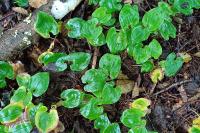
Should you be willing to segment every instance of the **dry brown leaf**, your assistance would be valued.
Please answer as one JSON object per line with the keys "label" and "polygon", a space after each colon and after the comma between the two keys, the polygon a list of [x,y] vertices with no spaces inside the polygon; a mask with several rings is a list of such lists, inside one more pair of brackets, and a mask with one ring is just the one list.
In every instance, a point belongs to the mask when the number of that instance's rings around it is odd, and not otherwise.
{"label": "dry brown leaf", "polygon": [[193,55],[200,58],[200,52],[198,52]]}
{"label": "dry brown leaf", "polygon": [[28,15],[28,11],[25,9],[21,7],[12,7],[12,9],[13,11],[24,15]]}
{"label": "dry brown leaf", "polygon": [[42,6],[43,5],[47,4],[48,2],[48,0],[29,0],[29,4],[31,7],[38,8]]}
{"label": "dry brown leaf", "polygon": [[139,93],[141,89],[137,84],[136,82],[132,91],[132,98],[134,98],[140,95],[139,94]]}

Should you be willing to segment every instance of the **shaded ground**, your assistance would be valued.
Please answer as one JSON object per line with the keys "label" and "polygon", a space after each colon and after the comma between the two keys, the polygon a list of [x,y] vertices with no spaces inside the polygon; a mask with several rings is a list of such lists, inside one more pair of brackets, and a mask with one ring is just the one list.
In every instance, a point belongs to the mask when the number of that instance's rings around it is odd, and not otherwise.
{"label": "shaded ground", "polygon": [[[122,68],[122,72],[130,78],[131,80],[139,82],[139,87],[144,88],[144,89],[137,98],[142,97],[146,97],[152,101],[151,109],[151,113],[147,115],[148,125],[149,128],[162,133],[185,133],[192,122],[192,119],[196,117],[196,113],[200,113],[200,100],[199,96],[200,90],[200,58],[193,55],[200,51],[200,11],[196,11],[190,16],[176,16],[174,19],[174,24],[176,25],[178,33],[176,39],[170,39],[170,41],[165,41],[157,36],[153,36],[159,40],[163,47],[163,54],[160,60],[165,59],[168,54],[173,51],[176,53],[181,52],[187,52],[192,56],[192,60],[188,63],[184,65],[180,72],[174,78],[166,78],[155,86],[151,82],[148,74],[141,74],[140,69],[131,58],[130,59],[124,51],[121,55],[123,61]],[[46,106],[51,107],[51,105],[59,100],[59,96],[62,91],[69,88],[74,88],[83,90],[83,85],[80,80],[80,78],[84,72],[80,73],[75,73],[67,70],[67,71],[60,73],[51,72],[51,79],[50,86],[47,93],[41,98],[34,99],[34,103],[43,102]],[[93,129],[93,123],[83,118],[80,114],[78,109],[66,109],[60,106],[58,109],[60,119],[66,127],[65,133],[73,131],[76,133],[92,133],[97,131]],[[40,39],[39,43],[27,49],[16,58],[13,62],[20,60],[24,65],[27,72],[31,74],[41,71],[51,70],[51,68],[44,68],[39,64],[37,62],[37,57],[43,52],[47,50],[49,45],[54,39]],[[95,50],[87,44],[85,40],[78,40],[66,38],[64,33],[55,40],[55,44],[54,52],[64,52],[69,53],[75,51],[84,51],[93,54]],[[132,92],[123,95],[117,104],[111,105],[105,107],[105,112],[107,112],[109,117],[112,122],[119,122],[121,114],[129,105],[130,102],[134,100],[132,97]],[[1,13],[2,17],[0,18],[1,28],[3,31],[11,28],[24,17],[10,10],[12,8],[5,9],[5,5],[1,5]],[[78,8],[63,19],[65,21],[75,16],[87,19],[91,14],[94,9],[86,5],[86,3],[82,3]],[[0,90],[0,98],[2,102],[1,106],[8,103],[9,94],[12,93],[13,88],[17,88],[16,82],[9,81],[8,89]],[[140,3],[140,10],[141,16],[146,11],[155,6],[157,2],[156,0],[148,3]],[[99,57],[108,51],[108,47],[104,46],[100,48]],[[155,94],[164,89],[170,86],[172,86],[166,91],[159,94]],[[120,125],[123,133],[127,132],[126,128]],[[184,81],[188,82],[183,84]]]}

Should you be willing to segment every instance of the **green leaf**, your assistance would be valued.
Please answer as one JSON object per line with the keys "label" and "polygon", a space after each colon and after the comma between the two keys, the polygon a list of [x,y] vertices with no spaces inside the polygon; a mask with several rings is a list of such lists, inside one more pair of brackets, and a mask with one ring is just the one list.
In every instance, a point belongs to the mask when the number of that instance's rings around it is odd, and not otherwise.
{"label": "green leaf", "polygon": [[6,83],[5,78],[12,79],[14,78],[14,71],[12,65],[11,65],[8,63],[4,61],[0,61],[0,88],[4,88],[6,85]]}
{"label": "green leaf", "polygon": [[12,103],[14,104],[10,104],[4,108],[0,111],[0,122],[3,124],[7,124],[15,121],[22,115],[23,111],[23,106],[19,103]]}
{"label": "green leaf", "polygon": [[29,74],[25,73],[21,73],[17,75],[16,80],[18,84],[19,87],[23,86],[27,88],[30,82],[31,78],[31,76]]}
{"label": "green leaf", "polygon": [[200,133],[200,128],[196,126],[194,126],[189,129],[189,133]]}
{"label": "green leaf", "polygon": [[3,125],[0,125],[0,132],[3,133],[8,133],[8,127]]}
{"label": "green leaf", "polygon": [[113,123],[109,125],[103,132],[104,133],[121,133],[120,128],[118,124],[119,123]]}
{"label": "green leaf", "polygon": [[153,62],[151,61],[146,61],[146,62],[142,64],[141,71],[142,72],[149,72],[153,70],[154,66]]}
{"label": "green leaf", "polygon": [[139,109],[143,111],[147,111],[148,109],[148,107],[150,104],[151,103],[150,100],[149,100],[145,98],[139,98],[137,99],[133,101],[135,102],[131,103],[131,108]]}
{"label": "green leaf", "polygon": [[95,47],[100,46],[101,46],[105,44],[106,42],[105,35],[103,33],[101,34],[100,35],[97,39],[92,40],[88,40],[89,42],[92,46],[97,46]]}
{"label": "green leaf", "polygon": [[145,45],[144,49],[142,44],[138,44],[135,46],[129,46],[127,50],[128,50],[128,54],[133,57],[137,64],[142,64],[149,60],[151,58],[151,54],[147,45],[146,47]]}
{"label": "green leaf", "polygon": [[85,21],[79,18],[75,18],[71,19],[67,22],[65,26],[69,31],[68,32],[68,36],[71,38],[82,38],[83,36],[82,35],[82,31],[81,30],[83,26],[84,23],[87,23]]}
{"label": "green leaf", "polygon": [[43,110],[38,110],[35,116],[35,124],[39,131],[43,133],[46,133],[51,131],[56,128],[57,124],[58,124],[59,120],[58,114],[56,109],[51,109],[49,113]]}
{"label": "green leaf", "polygon": [[28,7],[28,4],[29,6],[28,0],[14,0],[14,4],[15,2],[18,6],[23,7]]}
{"label": "green leaf", "polygon": [[103,89],[102,93],[102,97],[101,104],[113,104],[117,102],[120,98],[122,93],[121,88],[119,87],[114,88],[114,86],[112,84],[106,83]]}
{"label": "green leaf", "polygon": [[128,133],[150,133],[152,132],[148,132],[146,128],[143,126],[139,126],[141,127],[136,127],[129,130]]}
{"label": "green leaf", "polygon": [[49,73],[45,72],[40,72],[36,74],[31,77],[31,79],[28,89],[32,92],[35,97],[38,97],[45,93],[47,91],[49,83]]}
{"label": "green leaf", "polygon": [[110,123],[109,118],[108,120],[107,114],[103,114],[99,116],[94,122],[94,128],[96,129],[100,129],[100,131],[103,131]]}
{"label": "green leaf", "polygon": [[134,27],[131,32],[131,40],[134,45],[138,43],[142,43],[140,42],[147,40],[150,34],[150,32],[147,28],[143,28],[140,24],[139,26]]}
{"label": "green leaf", "polygon": [[81,115],[90,120],[94,120],[98,118],[103,112],[103,108],[102,106],[98,106],[99,102],[97,99],[92,98],[87,104],[80,109],[80,111]]}
{"label": "green leaf", "polygon": [[172,16],[176,15],[175,14],[173,10],[172,11],[172,7],[167,3],[162,1],[158,3],[158,6],[162,12],[168,16],[174,15]]}
{"label": "green leaf", "polygon": [[123,124],[127,127],[132,128],[137,127],[144,126],[146,125],[146,121],[141,119],[141,118],[145,116],[145,112],[144,112],[139,109],[131,108],[133,109],[128,109],[123,112],[121,117],[120,119]]}
{"label": "green leaf", "polygon": [[109,49],[111,53],[115,54],[120,52],[126,49],[127,45],[127,41],[126,32],[123,30],[121,30],[118,32],[117,33],[115,27],[113,27],[110,29],[109,30],[107,34],[106,41]]}
{"label": "green leaf", "polygon": [[174,53],[170,53],[172,54],[169,54],[164,64],[164,67],[165,75],[169,77],[174,76],[179,70],[182,66],[183,64],[183,59],[180,57],[176,57],[176,54]]}
{"label": "green leaf", "polygon": [[192,4],[192,7],[196,9],[200,9],[200,1],[198,0],[190,0]]}
{"label": "green leaf", "polygon": [[145,15],[143,17],[142,22],[145,27],[146,27],[152,32],[156,31],[160,26],[163,22],[164,21],[163,17],[164,18],[162,11],[161,12],[160,8],[154,8],[145,13]]}
{"label": "green leaf", "polygon": [[119,21],[122,28],[125,29],[129,28],[129,26],[133,26],[132,27],[136,26],[139,22],[139,15],[138,6],[136,5],[132,6],[128,4],[125,4],[120,12],[119,17]]}
{"label": "green leaf", "polygon": [[78,52],[74,53],[70,53],[67,57],[67,61],[73,62],[72,63],[70,66],[71,70],[74,71],[81,71],[85,69],[89,64],[90,63],[91,55],[88,53],[81,52]]}
{"label": "green leaf", "polygon": [[61,93],[61,98],[65,100],[62,102],[62,103],[64,107],[69,108],[74,108],[79,106],[82,101],[83,97],[83,93],[78,90],[72,89],[68,89],[64,91]]}
{"label": "green leaf", "polygon": [[176,36],[176,28],[171,22],[165,21],[161,24],[161,25],[159,29],[159,31],[161,35],[165,40],[169,40],[169,37],[175,38]]}
{"label": "green leaf", "polygon": [[44,12],[41,11],[37,13],[36,21],[35,22],[34,27],[35,31],[43,37],[46,38],[50,38],[50,33],[54,34],[52,35],[57,35],[59,32],[58,24],[57,23],[54,19],[53,17],[48,14]]}
{"label": "green leaf", "polygon": [[32,100],[32,93],[31,92],[27,92],[26,88],[23,86],[22,86],[18,88],[14,93],[10,100],[10,103],[15,103],[19,102],[23,103],[24,107],[25,106],[31,102]]}
{"label": "green leaf", "polygon": [[92,4],[96,5],[101,1],[99,0],[89,0],[89,5],[93,5]]}
{"label": "green leaf", "polygon": [[112,13],[116,11],[118,11],[122,8],[121,1],[122,0],[100,0],[100,3],[99,3],[101,7],[106,7],[108,10],[108,12]]}
{"label": "green leaf", "polygon": [[84,38],[85,37],[90,43],[90,40],[95,40],[102,34],[102,30],[103,30],[101,26],[98,26],[99,21],[98,20],[97,18],[93,18],[84,23],[82,28],[81,31],[81,32]]}
{"label": "green leaf", "polygon": [[148,46],[149,50],[149,51],[151,54],[151,55],[154,59],[158,59],[162,53],[162,48],[160,44],[157,40],[153,39]]}
{"label": "green leaf", "polygon": [[104,54],[101,58],[99,62],[99,68],[101,68],[105,70],[105,73],[109,73],[107,74],[110,75],[111,79],[113,79],[117,78],[118,74],[120,73],[121,67],[121,58],[120,56],[107,53],[108,54]]}
{"label": "green leaf", "polygon": [[88,92],[95,92],[103,89],[104,86],[106,82],[107,76],[102,69],[91,69],[89,70],[83,75],[81,79],[84,84],[86,84],[86,83],[88,84],[84,86],[84,90]]}
{"label": "green leaf", "polygon": [[23,123],[19,123],[10,128],[9,127],[9,132],[14,133],[30,133],[33,127],[32,126],[30,122],[21,122]]}
{"label": "green leaf", "polygon": [[192,5],[193,7],[192,3],[193,4],[192,0],[174,0],[173,7],[180,13],[184,13],[182,14],[189,15],[193,13]]}
{"label": "green leaf", "polygon": [[101,7],[97,8],[92,14],[92,17],[95,18],[99,19],[98,20],[101,24],[105,24],[109,22],[110,21],[112,17],[111,13],[109,13],[107,12],[107,8],[105,7]]}

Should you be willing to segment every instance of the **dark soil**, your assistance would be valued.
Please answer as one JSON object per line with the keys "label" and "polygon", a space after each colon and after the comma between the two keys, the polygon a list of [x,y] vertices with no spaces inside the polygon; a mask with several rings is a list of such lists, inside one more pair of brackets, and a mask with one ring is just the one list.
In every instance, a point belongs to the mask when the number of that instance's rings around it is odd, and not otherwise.
{"label": "dark soil", "polygon": [[[146,97],[152,101],[151,108],[150,106],[151,111],[146,118],[148,121],[148,128],[152,130],[157,131],[160,133],[187,133],[187,128],[192,125],[192,120],[197,117],[196,113],[200,113],[200,100],[199,96],[200,90],[200,58],[193,55],[200,51],[200,11],[195,10],[192,16],[188,16],[178,15],[173,19],[178,31],[176,38],[165,41],[158,36],[153,36],[159,40],[163,47],[163,54],[160,60],[165,59],[168,54],[173,51],[176,53],[181,52],[186,52],[192,56],[192,60],[183,66],[180,72],[174,77],[170,78],[166,78],[160,82],[159,82],[155,88],[149,77],[149,74],[141,74],[140,69],[132,59],[128,57],[124,51],[121,55],[123,61],[122,68],[122,72],[132,80],[136,81],[141,80],[139,86],[146,88],[138,97],[132,98],[132,93],[124,94],[118,103],[105,107],[105,111],[112,122],[119,122],[122,113],[134,99],[141,97]],[[37,61],[38,56],[43,52],[47,50],[53,39],[40,39],[40,41],[22,52],[13,62],[21,61],[24,65],[27,72],[33,74],[39,71],[51,71],[51,82],[47,93],[41,97],[34,99],[34,103],[42,102],[49,107],[59,101],[59,96],[62,91],[66,89],[73,88],[83,90],[83,85],[80,79],[84,72],[76,73],[67,70],[61,73],[54,72],[52,66],[44,68]],[[60,119],[65,127],[64,133],[72,132],[77,133],[91,133],[99,132],[93,129],[93,122],[91,122],[81,116],[78,109],[66,109],[63,107],[59,107],[58,110]],[[94,48],[88,45],[86,41],[67,38],[64,33],[56,38],[54,52],[64,52],[69,53],[75,51],[81,51],[88,52],[92,54],[94,53]],[[1,9],[1,13],[0,22],[2,31],[4,31],[15,26],[15,24],[22,20],[23,16],[10,10],[13,5],[11,5],[9,0],[4,0],[5,3],[0,5]],[[63,20],[66,21],[71,18],[76,17],[80,17],[86,19],[88,19],[95,7],[88,6],[86,2],[82,2],[78,8],[66,16]],[[7,89],[0,90],[0,98],[2,107],[9,103],[9,95],[13,93],[13,88],[17,88],[17,84],[13,81],[8,81],[9,83]],[[144,14],[144,12],[156,6],[158,1],[154,0],[148,3],[144,1],[144,3],[140,3],[140,15]],[[98,59],[109,50],[106,46],[102,46],[98,55]],[[168,90],[159,94],[156,93],[172,85],[175,85]],[[127,132],[127,128],[120,124],[123,133]],[[182,82],[187,80],[192,81],[182,84]]]}

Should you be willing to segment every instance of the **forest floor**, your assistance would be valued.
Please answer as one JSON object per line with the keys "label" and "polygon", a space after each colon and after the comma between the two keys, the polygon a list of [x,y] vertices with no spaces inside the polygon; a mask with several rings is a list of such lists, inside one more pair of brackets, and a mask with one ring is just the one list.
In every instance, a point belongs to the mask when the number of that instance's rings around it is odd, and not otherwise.
{"label": "forest floor", "polygon": [[[177,38],[166,41],[160,38],[157,38],[162,45],[163,49],[163,53],[161,59],[165,59],[168,54],[173,51],[176,53],[181,52],[186,52],[193,57],[191,61],[183,65],[182,69],[177,73],[175,77],[165,78],[155,86],[150,79],[150,75],[140,73],[140,68],[125,52],[120,55],[122,59],[122,73],[128,77],[131,82],[133,82],[133,90],[131,90],[127,93],[122,95],[119,102],[113,105],[106,106],[105,109],[111,121],[115,122],[119,122],[122,113],[134,99],[141,97],[145,97],[153,101],[150,107],[151,111],[146,118],[148,122],[148,128],[161,133],[187,133],[187,128],[192,125],[192,120],[197,117],[197,113],[200,114],[200,58],[193,55],[200,51],[200,11],[194,10],[193,14],[189,16],[180,15],[175,17],[173,21],[177,29]],[[86,41],[67,38],[63,33],[55,39],[40,39],[38,44],[34,44],[26,49],[11,61],[16,62],[21,60],[27,73],[33,74],[39,71],[46,71],[52,68],[45,68],[38,63],[37,59],[40,54],[47,50],[52,41],[55,41],[55,45],[54,52],[64,52],[69,53],[75,51],[82,51],[94,54],[94,48],[89,46]],[[43,102],[46,106],[51,107],[52,103],[59,101],[59,96],[62,91],[69,88],[74,88],[83,90],[83,85],[80,79],[84,72],[78,73],[68,70],[58,73],[52,71],[50,85],[47,93],[41,97],[34,99],[34,103]],[[59,107],[58,111],[61,122],[64,124],[66,130],[63,132],[67,133],[73,131],[76,133],[93,133],[97,132],[93,127],[93,122],[91,122],[81,116],[78,109],[66,109],[63,107]],[[26,17],[11,10],[12,6],[8,0],[4,0],[5,3],[1,4],[0,17],[0,30],[5,31],[14,27],[18,23]],[[66,21],[71,18],[76,17],[80,17],[86,19],[90,16],[91,13],[96,7],[88,6],[86,2],[82,2],[75,10],[67,15],[63,20]],[[14,81],[8,81],[9,85],[6,89],[0,90],[0,95],[1,103],[0,107],[8,103],[9,97],[13,93],[13,88],[17,88],[17,83]],[[139,4],[140,13],[142,14],[157,5],[158,0],[152,0],[148,2],[145,0]],[[104,54],[110,50],[105,46],[101,46],[97,57],[97,61]],[[127,129],[120,124],[123,133],[127,132]],[[135,94],[134,90],[139,91],[139,94]],[[29,8],[26,10],[34,10]]]}

